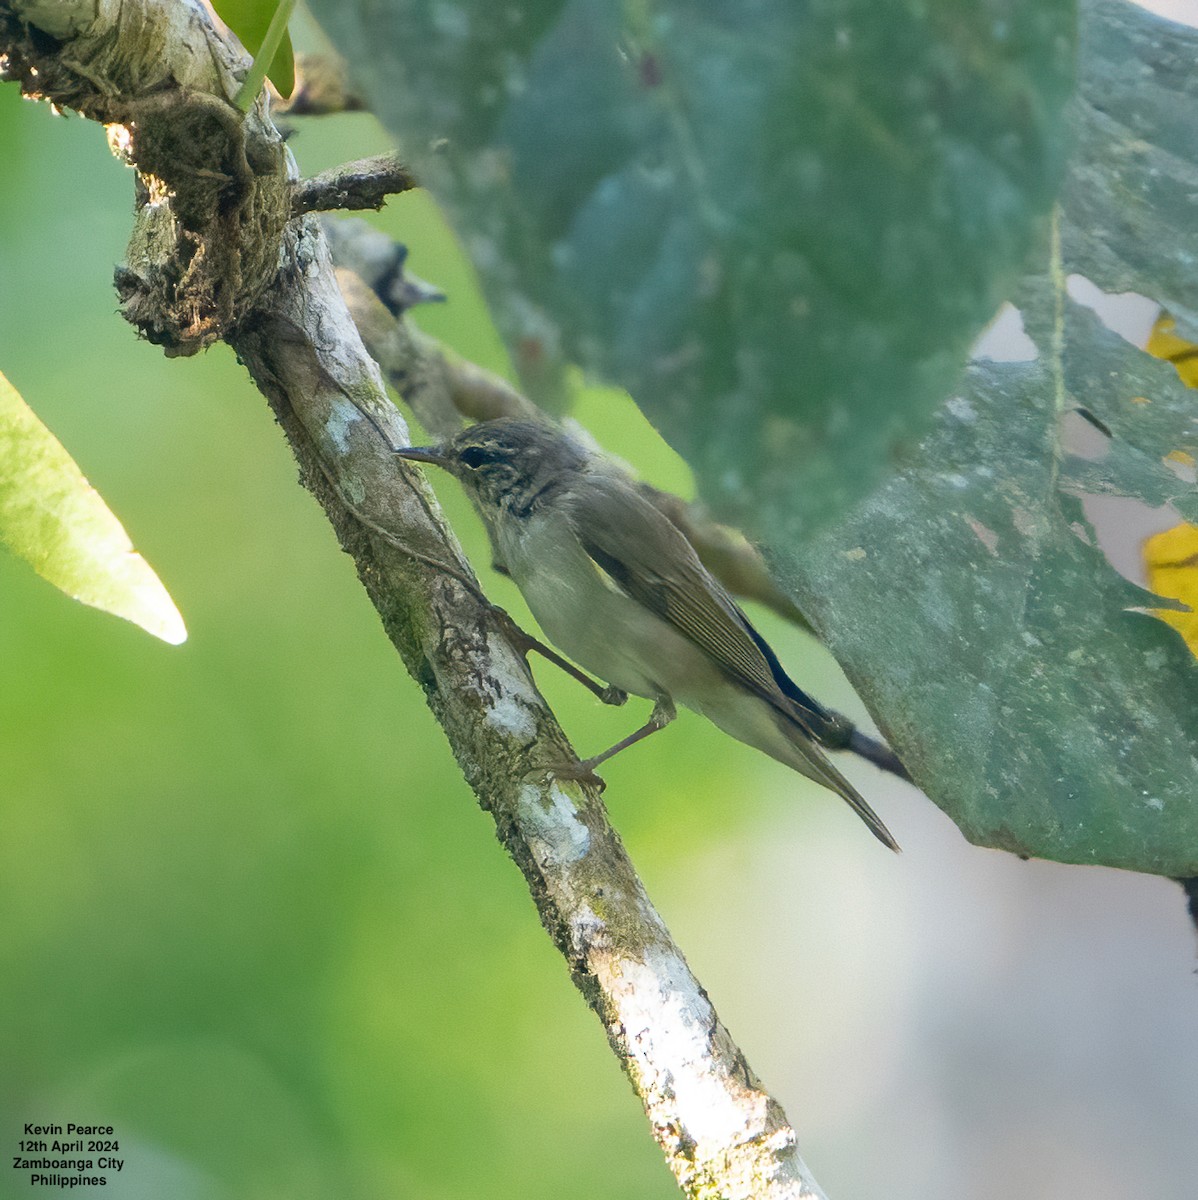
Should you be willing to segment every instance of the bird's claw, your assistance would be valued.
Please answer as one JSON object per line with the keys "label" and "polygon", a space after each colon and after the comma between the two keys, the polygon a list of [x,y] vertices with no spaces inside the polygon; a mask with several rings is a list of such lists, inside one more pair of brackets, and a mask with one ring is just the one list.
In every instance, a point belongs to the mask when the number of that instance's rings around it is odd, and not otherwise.
{"label": "bird's claw", "polygon": [[585,761],[570,762],[556,763],[541,772],[548,779],[583,783],[595,788],[600,793],[606,789],[606,782],[595,771],[592,765]]}

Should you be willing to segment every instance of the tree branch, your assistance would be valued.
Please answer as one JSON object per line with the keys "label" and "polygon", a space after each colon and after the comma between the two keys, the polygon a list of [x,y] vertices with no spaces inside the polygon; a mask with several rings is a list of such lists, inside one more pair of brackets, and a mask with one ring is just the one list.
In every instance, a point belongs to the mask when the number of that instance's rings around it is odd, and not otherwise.
{"label": "tree branch", "polygon": [[417,185],[412,175],[394,154],[384,154],[355,161],[297,182],[292,195],[292,217],[315,211],[380,209],[388,196],[412,189]]}
{"label": "tree branch", "polygon": [[296,85],[290,98],[276,106],[276,110],[291,116],[316,116],[344,112],[364,111],[367,106],[361,97],[357,94],[348,78],[344,63],[339,56],[329,53],[311,54],[297,53],[295,63]]}
{"label": "tree branch", "polygon": [[[230,342],[271,404],[301,466],[303,483],[318,497],[411,674],[419,681],[481,806],[493,815],[499,838],[525,876],[540,916],[640,1097],[668,1163],[688,1195],[766,1200],[822,1196],[799,1157],[793,1129],[747,1065],[651,904],[593,788],[549,779],[548,768],[575,757],[520,658],[471,584],[471,572],[421,476],[395,460],[386,443],[406,444],[407,427],[390,402],[342,300],[319,224],[312,217],[288,220],[294,166],[260,99],[243,124],[229,102],[246,61],[217,35],[195,0],[59,0],[0,0],[0,51],[25,90],[123,128],[117,140],[139,173],[139,203],[128,266],[118,276],[126,316],[177,355],[219,336]],[[218,233],[237,239],[223,250],[213,243]],[[33,32],[37,21],[55,42]],[[199,131],[202,145],[184,143]]]}

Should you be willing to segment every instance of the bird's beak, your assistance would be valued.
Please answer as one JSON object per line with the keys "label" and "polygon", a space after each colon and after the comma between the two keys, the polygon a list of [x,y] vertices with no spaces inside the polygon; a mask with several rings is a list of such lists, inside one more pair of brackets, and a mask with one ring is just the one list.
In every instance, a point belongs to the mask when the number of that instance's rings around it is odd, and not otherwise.
{"label": "bird's beak", "polygon": [[428,446],[424,447],[410,447],[394,450],[396,456],[415,461],[426,462],[441,466],[446,466],[446,458],[440,446]]}

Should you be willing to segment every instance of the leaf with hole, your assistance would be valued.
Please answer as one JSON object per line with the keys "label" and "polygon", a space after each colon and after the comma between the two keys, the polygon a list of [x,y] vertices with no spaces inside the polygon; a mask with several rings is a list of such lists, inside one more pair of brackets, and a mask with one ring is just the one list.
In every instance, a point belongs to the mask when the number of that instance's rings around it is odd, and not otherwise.
{"label": "leaf with hole", "polygon": [[[976,363],[926,439],[905,458],[896,476],[813,545],[776,547],[781,570],[921,784],[974,842],[1035,856],[1188,877],[1198,874],[1198,666],[1176,631],[1154,615],[1169,602],[1119,577],[1100,550],[1081,501],[1085,494],[1114,494],[1198,516],[1193,473],[1177,469],[1198,458],[1198,407],[1172,367],[1123,340],[1066,295],[1065,277],[1078,272],[1109,292],[1135,291],[1166,303],[1172,312],[1198,313],[1198,224],[1191,216],[1198,183],[1197,33],[1115,0],[1093,0],[1083,6],[1081,84],[1071,115],[1075,136],[1060,208],[1060,252],[1046,248],[1016,298],[1039,357],[1032,363]],[[1064,418],[1082,409],[1105,434],[1105,447],[1093,459],[1073,455],[1061,435]]]}
{"label": "leaf with hole", "polygon": [[1192,790],[1198,756],[1198,669],[1178,634],[1149,614],[1162,600],[1118,576],[1100,552],[1079,500],[1063,475],[1053,360],[1045,351],[1032,364],[977,363],[904,468],[840,525],[788,560],[783,569],[800,605],[813,620],[919,781],[972,842],[1074,863],[1100,863],[1179,876],[1198,874],[1198,810]]}

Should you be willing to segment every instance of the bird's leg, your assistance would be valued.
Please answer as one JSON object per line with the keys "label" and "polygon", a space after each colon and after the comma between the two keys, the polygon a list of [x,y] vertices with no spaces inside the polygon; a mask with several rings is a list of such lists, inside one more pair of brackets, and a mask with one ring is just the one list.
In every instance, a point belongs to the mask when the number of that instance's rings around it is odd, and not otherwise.
{"label": "bird's leg", "polygon": [[668,725],[676,717],[676,709],[669,697],[658,697],[647,723],[603,752],[578,763],[555,766],[551,772],[559,778],[585,780],[602,786],[602,782],[594,773],[594,768],[636,743]]}
{"label": "bird's leg", "polygon": [[[408,553],[427,562],[452,576],[470,590],[502,628],[510,644],[523,656],[535,651],[586,687],[605,704],[616,706],[624,704],[628,698],[627,693],[617,688],[599,683],[568,661],[547,645],[524,630],[506,610],[489,600],[473,582],[446,564],[436,563],[415,551],[408,549]],[[510,574],[499,564],[494,564],[501,574]]]}
{"label": "bird's leg", "polygon": [[497,622],[502,625],[511,644],[524,655],[531,651],[537,652],[586,687],[604,703],[617,706],[625,703],[628,698],[627,693],[615,687],[600,684],[545,644],[522,629],[510,615],[499,606],[486,602]]}
{"label": "bird's leg", "polygon": [[657,699],[649,719],[644,725],[603,752],[584,761],[581,765],[590,771],[600,764],[608,760],[618,753],[663,728],[676,718],[676,709],[671,699],[664,696]]}
{"label": "bird's leg", "polygon": [[[486,608],[503,630],[510,644],[523,656],[535,651],[586,687],[605,704],[617,706],[624,704],[628,698],[627,693],[617,688],[599,683],[571,663],[546,644],[524,630],[506,610],[489,600],[473,582],[446,564],[436,563],[409,549],[409,554],[422,559],[449,574],[469,589]],[[495,563],[501,574],[509,574],[505,568]]]}

